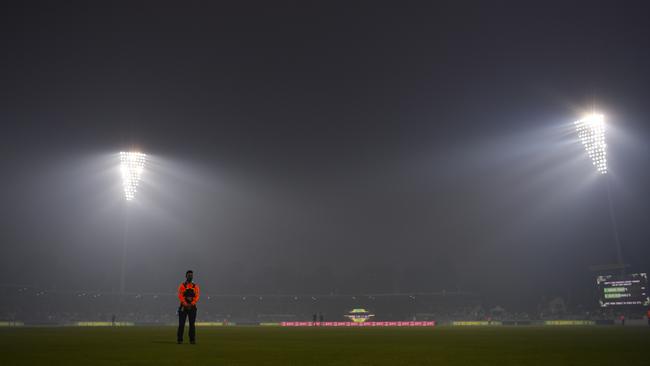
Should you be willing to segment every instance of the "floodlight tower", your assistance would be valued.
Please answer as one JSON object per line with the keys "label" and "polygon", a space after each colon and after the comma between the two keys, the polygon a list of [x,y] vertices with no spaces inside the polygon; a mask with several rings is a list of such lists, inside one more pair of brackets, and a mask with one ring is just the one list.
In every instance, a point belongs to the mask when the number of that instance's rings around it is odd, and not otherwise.
{"label": "floodlight tower", "polygon": [[135,195],[140,178],[145,166],[146,160],[146,154],[138,152],[120,152],[121,170],[123,184],[125,197],[126,201],[132,201],[135,197]]}
{"label": "floodlight tower", "polygon": [[575,122],[576,131],[580,140],[598,173],[604,176],[606,184],[607,195],[609,206],[609,213],[612,224],[617,253],[617,267],[625,272],[625,265],[623,261],[622,251],[618,233],[617,223],[614,211],[610,185],[608,177],[607,158],[607,145],[605,139],[606,127],[604,114],[592,113]]}
{"label": "floodlight tower", "polygon": [[575,122],[576,129],[579,137],[588,155],[592,160],[592,162],[598,172],[603,175],[607,174],[606,148],[607,148],[605,141],[605,120],[602,114],[593,113]]}
{"label": "floodlight tower", "polygon": [[129,209],[129,204],[134,200],[138,185],[146,163],[146,154],[138,152],[120,152],[120,167],[125,199],[127,204],[124,231],[122,260],[121,265],[120,288],[120,294],[124,295],[125,289],[125,265],[127,254],[127,237],[129,221],[128,217]]}

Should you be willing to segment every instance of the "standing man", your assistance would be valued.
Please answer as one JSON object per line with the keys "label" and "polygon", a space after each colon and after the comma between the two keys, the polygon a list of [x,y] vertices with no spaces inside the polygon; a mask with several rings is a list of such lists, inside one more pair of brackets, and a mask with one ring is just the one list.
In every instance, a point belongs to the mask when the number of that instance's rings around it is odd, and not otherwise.
{"label": "standing man", "polygon": [[199,286],[193,282],[193,271],[189,269],[186,273],[186,280],[182,283],[180,285],[178,289],[178,297],[180,301],[180,305],[178,310],[179,320],[179,324],[177,334],[177,343],[180,344],[183,342],[184,329],[186,318],[189,318],[189,338],[191,344],[195,344],[195,323],[197,311],[196,304],[199,299],[200,291]]}

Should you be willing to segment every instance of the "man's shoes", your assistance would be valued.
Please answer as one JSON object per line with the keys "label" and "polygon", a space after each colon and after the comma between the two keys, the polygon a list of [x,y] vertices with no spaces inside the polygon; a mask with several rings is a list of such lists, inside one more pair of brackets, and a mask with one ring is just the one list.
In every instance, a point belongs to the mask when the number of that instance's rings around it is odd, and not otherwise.
{"label": "man's shoes", "polygon": [[177,344],[182,344],[183,343],[180,339],[179,341],[178,339]]}
{"label": "man's shoes", "polygon": [[193,345],[197,343],[193,340],[189,342],[191,343],[189,344],[193,344]]}

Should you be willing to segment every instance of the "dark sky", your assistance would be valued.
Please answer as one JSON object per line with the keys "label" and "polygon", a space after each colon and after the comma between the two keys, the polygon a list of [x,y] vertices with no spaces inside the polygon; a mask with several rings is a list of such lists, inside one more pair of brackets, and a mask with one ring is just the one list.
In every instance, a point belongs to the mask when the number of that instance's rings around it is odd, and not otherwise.
{"label": "dark sky", "polygon": [[[649,173],[650,23],[644,1],[543,1],[364,2],[123,2],[58,2],[2,4],[1,16],[0,99],[2,175],[0,236],[3,262],[0,282],[111,291],[118,287],[122,242],[128,220],[128,288],[134,291],[172,291],[186,269],[192,268],[205,291],[216,293],[326,293],[434,291],[457,288],[481,292],[493,301],[516,305],[536,301],[543,296],[575,294],[588,301],[594,277],[587,266],[614,262],[615,254],[603,175],[598,177],[572,131],[572,122],[594,107],[607,115],[612,194],[626,261],[637,271],[650,271],[650,177]],[[146,151],[151,159],[134,204],[127,209],[120,191],[117,152],[134,147]]]}

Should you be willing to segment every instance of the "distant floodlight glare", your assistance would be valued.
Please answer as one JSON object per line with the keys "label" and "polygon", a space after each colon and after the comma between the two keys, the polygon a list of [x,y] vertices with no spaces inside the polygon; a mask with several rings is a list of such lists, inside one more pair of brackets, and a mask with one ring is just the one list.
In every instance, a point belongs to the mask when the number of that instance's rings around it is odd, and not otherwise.
{"label": "distant floodlight glare", "polygon": [[605,135],[605,120],[603,114],[591,114],[575,122],[577,133],[588,155],[592,160],[593,164],[600,174],[606,174],[607,172],[606,150]]}
{"label": "distant floodlight glare", "polygon": [[138,152],[120,152],[121,170],[122,178],[124,189],[125,197],[128,202],[134,199],[139,181],[146,162],[146,155]]}

